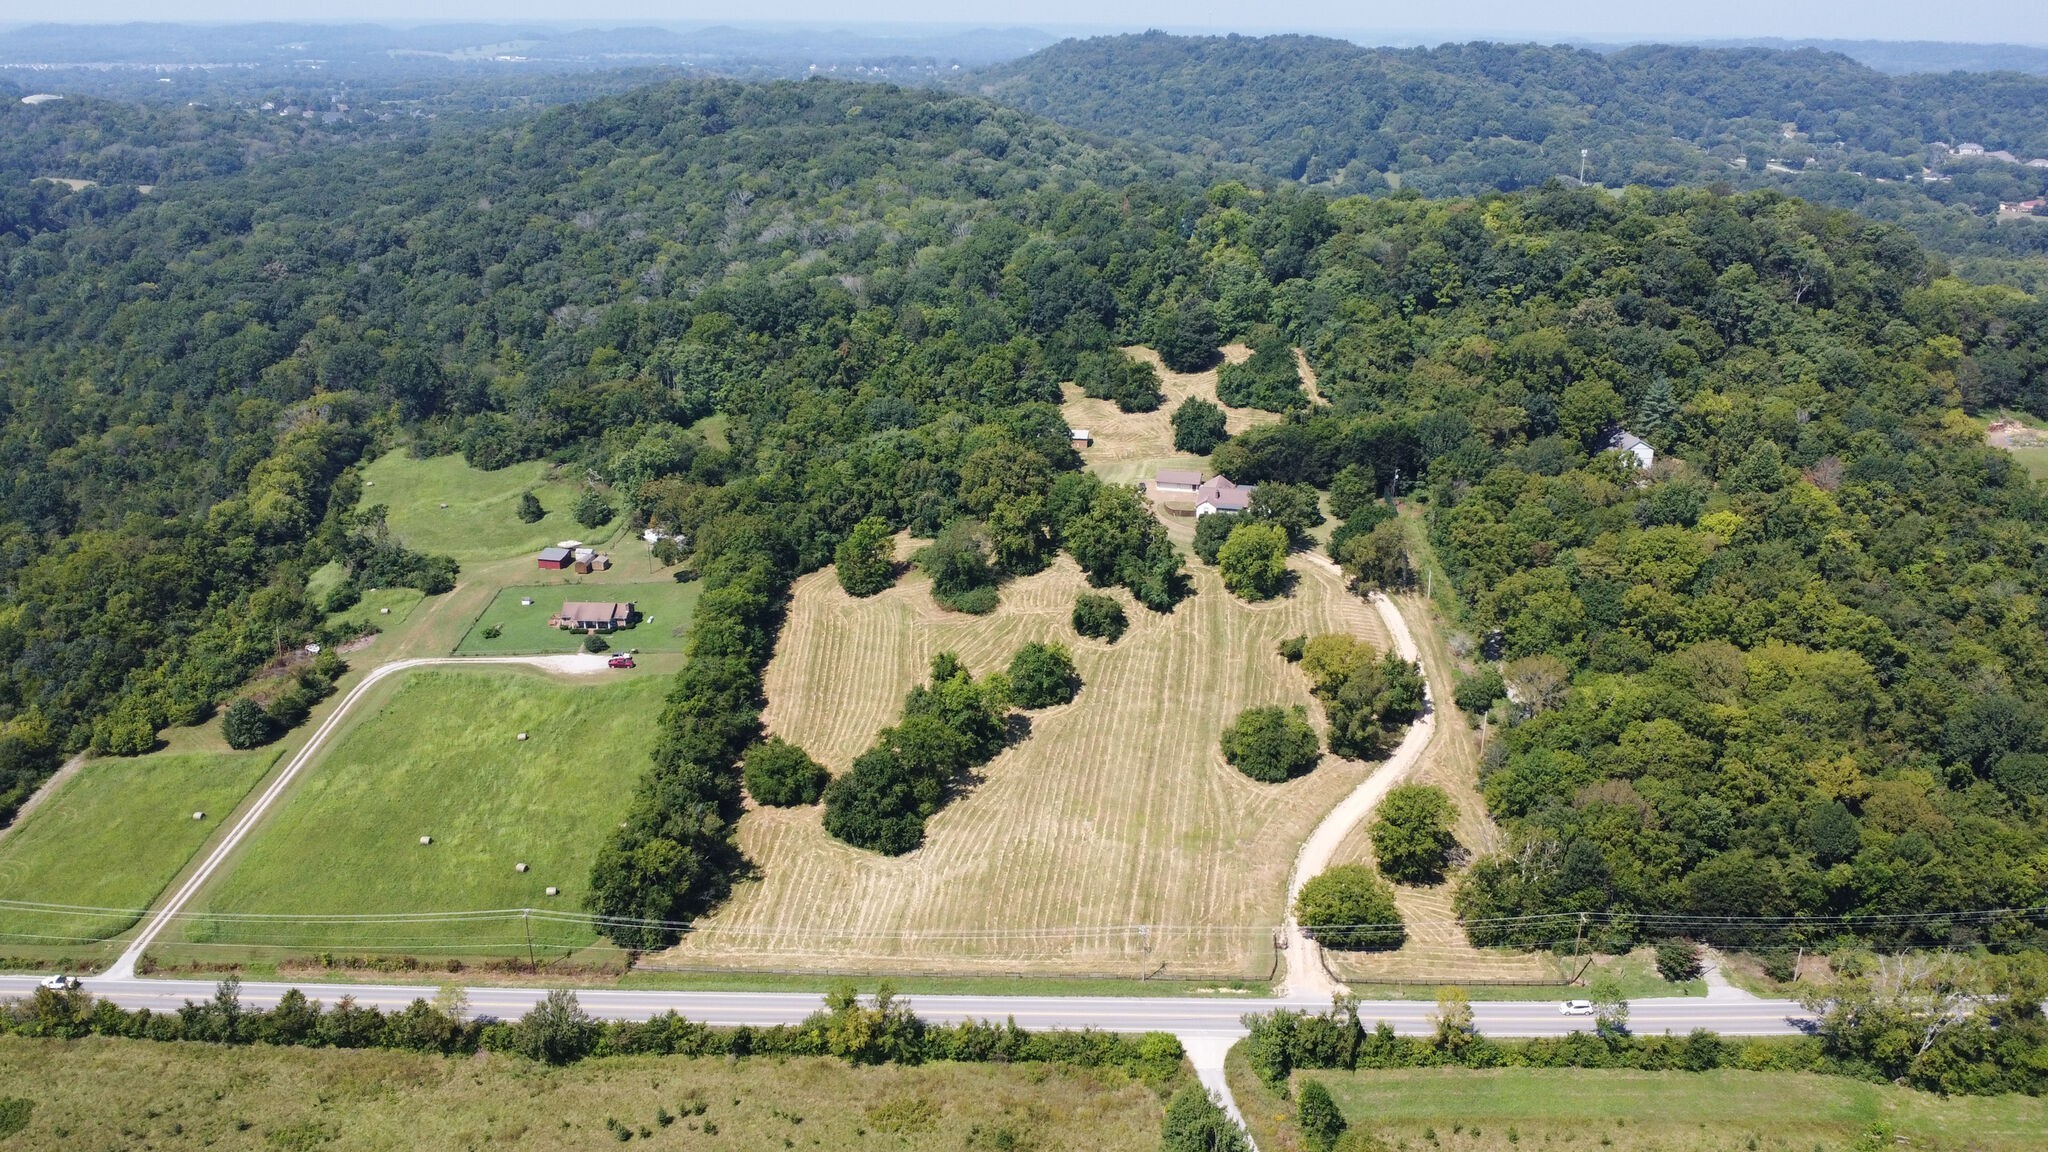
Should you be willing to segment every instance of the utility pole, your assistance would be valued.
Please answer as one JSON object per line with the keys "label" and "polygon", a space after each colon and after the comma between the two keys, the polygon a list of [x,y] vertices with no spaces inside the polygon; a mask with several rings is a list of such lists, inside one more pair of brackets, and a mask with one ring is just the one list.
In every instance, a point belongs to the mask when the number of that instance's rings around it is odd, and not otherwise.
{"label": "utility pole", "polygon": [[537,971],[537,964],[534,955],[530,929],[530,908],[522,910],[522,925],[524,930],[526,946],[529,956],[529,965]]}

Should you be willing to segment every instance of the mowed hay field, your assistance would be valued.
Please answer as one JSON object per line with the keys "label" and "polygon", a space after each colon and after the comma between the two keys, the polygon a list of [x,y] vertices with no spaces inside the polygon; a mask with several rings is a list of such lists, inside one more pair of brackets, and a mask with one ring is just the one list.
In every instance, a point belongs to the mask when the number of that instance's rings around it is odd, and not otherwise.
{"label": "mowed hay field", "polygon": [[[224,1046],[91,1038],[71,1042],[0,1037],[0,1095],[31,1101],[26,1127],[0,1141],[6,1148],[77,1152],[201,1149],[257,1152],[512,1148],[546,1152],[617,1147],[746,1152],[794,1147],[866,1152],[953,1152],[960,1149],[1070,1149],[1076,1152],[1149,1152],[1158,1146],[1162,1104],[1150,1090],[1117,1074],[1039,1065],[959,1064],[855,1067],[834,1059],[605,1058],[554,1068],[503,1055],[455,1058],[388,1051]],[[627,1128],[634,1141],[622,1144],[607,1118]]]}
{"label": "mowed hay field", "polygon": [[44,803],[0,838],[0,899],[106,910],[94,913],[0,909],[0,948],[63,948],[86,945],[127,930],[137,918],[130,912],[148,907],[273,765],[277,749],[238,753],[172,753],[88,761]]}
{"label": "mowed hay field", "polygon": [[[667,678],[639,672],[617,672],[577,684],[526,670],[478,668],[412,670],[380,709],[356,723],[340,743],[310,765],[193,906],[194,918],[173,926],[164,944],[224,945],[392,953],[524,954],[520,921],[389,923],[241,921],[234,914],[377,916],[529,908],[579,912],[592,860],[609,831],[625,814],[634,782],[647,765]],[[535,943],[551,947],[582,947],[595,939],[586,926],[533,921]]]}
{"label": "mowed hay field", "polygon": [[[1189,396],[1216,402],[1217,369],[1191,374],[1176,373],[1166,368],[1150,348],[1133,347],[1125,349],[1126,355],[1152,364],[1159,371],[1164,402],[1157,410],[1147,413],[1122,413],[1113,402],[1088,398],[1075,385],[1065,385],[1063,412],[1071,427],[1089,429],[1095,443],[1079,451],[1088,468],[1107,480],[1120,483],[1149,482],[1160,467],[1203,468],[1205,458],[1174,451],[1171,416]],[[1226,428],[1233,435],[1258,425],[1280,421],[1281,416],[1258,409],[1225,408]],[[1243,345],[1229,345],[1222,349],[1225,362],[1240,363],[1248,359],[1251,351]]]}
{"label": "mowed hay field", "polygon": [[[2039,1149],[2048,1126],[2048,1101],[2024,1096],[1950,1097],[1834,1076],[1721,1070],[1707,1073],[1545,1069],[1420,1069],[1350,1073],[1316,1073],[1351,1124],[1393,1146],[1461,1152],[1517,1152],[1521,1149],[1585,1149],[1590,1152],[1798,1152],[1872,1147],[2020,1152]],[[1292,1105],[1279,1101],[1248,1075],[1230,1079],[1263,1150],[1299,1148],[1291,1128]],[[1889,1133],[1866,1144],[1859,1141],[1881,1127]]]}
{"label": "mowed hay field", "polygon": [[1343,630],[1385,646],[1377,614],[1331,575],[1298,557],[1299,583],[1289,598],[1250,606],[1228,595],[1212,570],[1195,566],[1195,595],[1164,616],[1128,603],[1131,629],[1116,646],[1077,637],[1069,626],[1072,602],[1087,584],[1064,557],[1052,569],[1004,587],[1000,610],[984,618],[947,613],[934,605],[924,578],[913,575],[868,601],[849,598],[828,569],[799,580],[789,617],[767,674],[767,726],[839,773],[899,716],[904,695],[942,649],[956,652],[978,675],[999,670],[1023,642],[1057,640],[1070,646],[1086,686],[1073,704],[1031,714],[1031,735],[987,765],[981,778],[931,820],[925,846],[904,858],[887,858],[848,847],[823,833],[820,808],[753,811],[740,823],[741,844],[762,871],[696,934],[653,963],[680,966],[738,965],[909,971],[1029,971],[1132,975],[1166,966],[1166,974],[1264,978],[1272,966],[1270,931],[1281,922],[1288,869],[1302,839],[1331,806],[1370,772],[1370,765],[1327,757],[1316,771],[1282,786],[1255,783],[1223,762],[1217,738],[1238,711],[1251,705],[1310,703],[1306,680],[1274,651],[1285,636]]}

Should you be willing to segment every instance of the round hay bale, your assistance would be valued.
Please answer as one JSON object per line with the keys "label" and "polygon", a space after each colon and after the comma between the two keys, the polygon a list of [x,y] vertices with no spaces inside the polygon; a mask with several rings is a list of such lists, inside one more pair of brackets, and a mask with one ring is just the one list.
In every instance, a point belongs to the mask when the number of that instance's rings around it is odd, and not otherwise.
{"label": "round hay bale", "polygon": [[559,889],[554,886],[548,886],[545,890],[545,894],[549,896],[555,896],[559,894]]}
{"label": "round hay bale", "polygon": [[450,506],[445,502],[443,502],[438,505],[442,509],[446,509]]}
{"label": "round hay bale", "polygon": [[524,873],[528,871],[528,865],[524,862],[515,863],[515,870],[519,873]]}
{"label": "round hay bale", "polygon": [[202,811],[194,811],[191,818],[195,821],[202,821],[205,817],[205,813]]}
{"label": "round hay bale", "polygon": [[432,836],[420,836],[419,843],[423,846],[431,845],[432,841]]}
{"label": "round hay bale", "polygon": [[380,609],[380,614],[385,615],[389,615],[391,610],[387,607]]}
{"label": "round hay bale", "polygon": [[517,741],[526,741],[529,737],[528,732],[521,732],[517,734]]}

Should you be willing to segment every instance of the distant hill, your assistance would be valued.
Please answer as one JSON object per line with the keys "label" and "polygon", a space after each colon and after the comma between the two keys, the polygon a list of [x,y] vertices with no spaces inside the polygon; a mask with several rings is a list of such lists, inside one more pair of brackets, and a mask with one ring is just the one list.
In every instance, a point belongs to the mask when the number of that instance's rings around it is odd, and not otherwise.
{"label": "distant hill", "polygon": [[1876,70],[1890,74],[2011,71],[2040,75],[2048,74],[2048,47],[1997,43],[1956,43],[1925,41],[1841,40],[1825,39],[1791,40],[1767,38],[1700,42],[1701,47],[1760,47],[1778,49],[1810,48],[1843,54]]}
{"label": "distant hill", "polygon": [[[961,87],[1081,129],[1253,168],[1268,176],[1351,193],[1411,188],[1433,197],[1519,189],[1562,177],[1609,185],[1709,183],[1771,187],[1911,225],[1927,243],[1954,256],[2028,259],[2035,284],[2048,270],[2048,235],[2031,223],[1994,224],[1999,205],[2048,192],[2048,169],[1992,160],[1960,160],[1934,144],[1976,143],[2026,159],[2048,157],[2048,78],[2014,73],[1890,76],[1835,51],[1645,46],[1603,52],[1577,47],[1475,43],[1416,49],[1371,48],[1320,37],[1184,37],[1155,33],[1068,41],[963,78]],[[1919,182],[1925,165],[1938,169],[1936,182]]]}

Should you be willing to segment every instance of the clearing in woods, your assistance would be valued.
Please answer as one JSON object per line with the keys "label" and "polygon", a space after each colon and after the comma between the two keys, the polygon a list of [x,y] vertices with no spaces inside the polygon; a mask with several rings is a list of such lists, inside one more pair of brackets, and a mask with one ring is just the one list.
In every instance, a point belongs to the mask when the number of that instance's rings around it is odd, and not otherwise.
{"label": "clearing in woods", "polygon": [[[1142,347],[1129,347],[1125,354],[1153,365],[1159,371],[1164,401],[1157,410],[1147,413],[1122,413],[1113,402],[1088,398],[1075,385],[1065,385],[1063,412],[1071,427],[1089,429],[1095,443],[1079,451],[1088,468],[1108,482],[1125,483],[1150,482],[1159,467],[1204,468],[1207,458],[1175,451],[1171,416],[1188,397],[1197,397],[1216,403],[1217,369],[1191,374],[1174,373],[1163,365],[1155,351]],[[1279,422],[1280,415],[1255,409],[1225,407],[1226,428],[1233,435],[1261,424]],[[1225,362],[1240,363],[1250,358],[1250,349],[1242,345],[1228,345],[1221,349]]]}
{"label": "clearing in woods", "polygon": [[[522,555],[570,537],[594,544],[612,538],[623,522],[618,518],[598,529],[584,528],[575,521],[570,510],[583,485],[573,471],[538,462],[524,462],[491,472],[473,468],[458,454],[418,460],[402,448],[389,452],[362,468],[363,488],[359,508],[382,504],[387,507],[386,522],[392,535],[416,551],[448,555],[463,563]],[[542,519],[529,525],[517,517],[518,498],[527,490],[533,490],[546,511]]]}
{"label": "clearing in woods", "polygon": [[[235,914],[381,917],[525,908],[578,913],[594,855],[627,807],[635,780],[647,765],[667,678],[640,672],[608,673],[604,682],[572,685],[526,669],[429,668],[400,674],[395,689],[304,773],[192,905],[193,918],[167,929],[160,952],[181,956],[196,944],[200,955],[228,949],[524,956],[524,926],[516,918],[460,923],[434,919],[412,923],[236,921]],[[586,924],[532,921],[534,943],[557,949],[583,947],[595,939]]]}
{"label": "clearing in woods", "polygon": [[1193,564],[1195,595],[1164,616],[1125,601],[1132,627],[1115,646],[1077,637],[1068,618],[1085,579],[1064,556],[1050,570],[1005,585],[1000,610],[983,618],[942,611],[919,574],[866,601],[846,596],[829,568],[801,579],[767,676],[767,726],[839,773],[899,716],[903,698],[939,650],[955,651],[977,675],[999,670],[1026,641],[1068,644],[1086,684],[1075,703],[1030,714],[1030,735],[994,760],[930,822],[924,847],[900,859],[859,851],[825,835],[819,807],[751,810],[740,823],[740,842],[761,873],[683,944],[654,960],[653,967],[764,966],[796,969],[1065,972],[1266,978],[1273,968],[1272,930],[1281,923],[1288,869],[1300,842],[1335,802],[1371,771],[1371,764],[1326,756],[1316,771],[1281,786],[1256,783],[1224,763],[1219,734],[1242,707],[1265,704],[1312,704],[1304,678],[1275,653],[1285,637],[1343,630],[1383,647],[1388,642],[1374,609],[1305,557],[1293,561],[1300,582],[1288,598],[1251,606],[1227,594],[1213,570]]}

